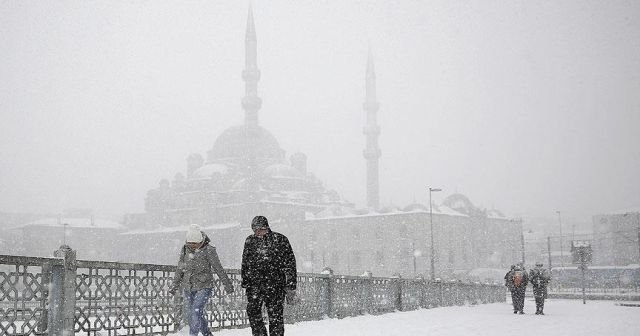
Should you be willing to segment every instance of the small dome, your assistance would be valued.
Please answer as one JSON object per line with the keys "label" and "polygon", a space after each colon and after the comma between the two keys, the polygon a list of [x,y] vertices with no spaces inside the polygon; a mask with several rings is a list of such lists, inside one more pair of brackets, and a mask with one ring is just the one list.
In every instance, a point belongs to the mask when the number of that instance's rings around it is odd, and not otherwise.
{"label": "small dome", "polygon": [[301,174],[298,170],[292,167],[285,164],[274,164],[265,168],[264,173],[265,176],[273,178],[300,178]]}
{"label": "small dome", "polygon": [[478,211],[476,208],[467,197],[461,194],[452,194],[443,201],[442,204],[456,211],[467,215],[471,215],[477,213]]}
{"label": "small dome", "polygon": [[235,182],[230,189],[232,191],[237,191],[246,190],[248,187],[248,180],[244,178]]}
{"label": "small dome", "polygon": [[211,178],[216,174],[224,176],[228,174],[230,168],[225,165],[215,163],[213,164],[208,164],[203,166],[199,168],[193,173],[192,178],[196,179]]}
{"label": "small dome", "polygon": [[430,209],[425,205],[417,203],[412,203],[414,204],[411,204],[402,209],[405,212],[419,212],[423,211],[425,212],[429,212]]}

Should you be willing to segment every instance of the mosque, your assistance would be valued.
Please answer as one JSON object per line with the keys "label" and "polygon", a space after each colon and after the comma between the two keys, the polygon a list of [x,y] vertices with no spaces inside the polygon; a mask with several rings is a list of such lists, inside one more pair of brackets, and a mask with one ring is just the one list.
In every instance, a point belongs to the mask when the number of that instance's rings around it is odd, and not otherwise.
{"label": "mosque", "polygon": [[174,263],[176,256],[164,251],[178,251],[187,226],[193,223],[199,224],[211,237],[226,267],[238,268],[245,236],[251,234],[249,224],[253,216],[260,214],[269,218],[272,229],[288,236],[295,251],[300,272],[318,272],[328,267],[338,274],[358,275],[369,272],[376,276],[400,275],[406,277],[435,275],[444,278],[457,278],[472,275],[472,270],[503,269],[520,260],[521,221],[507,218],[498,211],[477,209],[463,194],[450,195],[439,205],[412,204],[404,207],[380,206],[378,165],[381,155],[378,139],[380,130],[377,120],[376,76],[371,52],[366,65],[364,108],[366,115],[363,132],[367,142],[363,152],[366,169],[366,208],[360,209],[342,198],[337,191],[326,188],[318,177],[308,170],[306,154],[296,153],[287,156],[274,135],[260,125],[259,113],[262,103],[257,91],[261,74],[257,62],[257,39],[252,10],[249,9],[245,40],[245,68],[242,72],[245,89],[242,105],[245,123],[228,128],[220,134],[206,155],[190,154],[186,161],[186,171],[175,175],[172,181],[162,180],[157,188],[148,191],[145,203],[144,225],[122,233],[125,244],[146,244],[151,239],[156,243],[139,257],[145,262]]}

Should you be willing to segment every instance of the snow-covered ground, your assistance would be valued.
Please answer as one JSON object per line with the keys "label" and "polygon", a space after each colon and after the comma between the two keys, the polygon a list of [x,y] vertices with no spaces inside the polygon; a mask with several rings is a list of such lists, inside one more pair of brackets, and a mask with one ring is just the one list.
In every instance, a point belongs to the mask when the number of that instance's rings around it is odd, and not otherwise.
{"label": "snow-covered ground", "polygon": [[[535,315],[535,303],[529,298],[525,304],[525,315],[513,315],[510,302],[475,306],[450,307],[395,313],[377,316],[368,316],[340,319],[328,319],[320,321],[304,322],[285,326],[287,336],[334,336],[338,335],[353,336],[392,336],[429,335],[450,336],[454,335],[521,336],[591,336],[640,335],[640,307],[629,307],[617,306],[613,301],[589,301],[584,306],[580,300],[547,300],[544,317]],[[252,334],[249,329],[220,330],[213,335],[222,336],[248,336]],[[188,335],[183,328],[181,335]]]}

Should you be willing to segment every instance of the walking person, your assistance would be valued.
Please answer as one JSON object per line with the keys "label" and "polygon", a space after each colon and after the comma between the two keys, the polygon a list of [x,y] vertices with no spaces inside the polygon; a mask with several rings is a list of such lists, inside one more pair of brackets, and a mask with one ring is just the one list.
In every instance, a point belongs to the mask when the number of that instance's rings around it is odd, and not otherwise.
{"label": "walking person", "polygon": [[514,314],[518,312],[517,305],[517,300],[515,294],[515,289],[513,283],[512,273],[515,269],[516,265],[511,265],[510,270],[506,273],[504,278],[505,280],[505,285],[508,289],[511,295]]}
{"label": "walking person", "polygon": [[514,303],[514,313],[524,314],[524,303],[526,287],[528,283],[528,276],[526,271],[523,265],[518,264],[511,273],[511,281],[513,285],[512,299]]}
{"label": "walking person", "polygon": [[536,315],[544,315],[543,311],[544,309],[544,302],[547,296],[547,288],[551,278],[549,273],[547,269],[543,268],[543,263],[537,262],[535,268],[530,271],[529,280],[532,284],[533,292],[536,304]]}
{"label": "walking person", "polygon": [[[284,336],[284,326],[283,313],[285,300],[292,305],[296,300],[297,274],[295,257],[287,236],[270,230],[267,218],[263,216],[257,216],[252,219],[251,227],[254,233],[246,238],[242,257],[241,272],[242,280],[241,287],[246,288],[247,304],[247,312],[253,336]],[[262,316],[262,309],[263,303],[266,307],[269,321],[269,335],[267,331]]]}
{"label": "walking person", "polygon": [[175,295],[177,290],[182,290],[185,302],[185,319],[189,324],[189,336],[197,336],[199,332],[204,336],[211,335],[205,315],[205,306],[211,296],[214,285],[214,273],[218,276],[226,292],[230,294],[234,291],[231,281],[223,269],[215,247],[209,244],[210,240],[206,234],[200,230],[199,226],[194,224],[190,226],[187,232],[185,242],[180,253],[179,260],[170,294]]}

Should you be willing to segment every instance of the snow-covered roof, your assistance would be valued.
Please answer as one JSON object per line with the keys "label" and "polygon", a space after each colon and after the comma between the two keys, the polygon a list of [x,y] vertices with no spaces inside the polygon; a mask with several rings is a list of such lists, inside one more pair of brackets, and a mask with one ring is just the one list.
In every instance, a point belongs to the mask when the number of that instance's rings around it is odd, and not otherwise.
{"label": "snow-covered roof", "polygon": [[449,207],[444,205],[440,205],[439,207],[438,205],[438,209],[437,213],[436,211],[432,212],[435,214],[440,214],[453,216],[457,216],[468,217],[468,215],[461,213]]}
{"label": "snow-covered roof", "polygon": [[499,219],[506,219],[506,216],[500,211],[496,209],[489,209],[491,210],[487,210],[487,216],[488,218]]}
{"label": "snow-covered roof", "polygon": [[623,209],[620,209],[606,213],[598,214],[601,215],[612,215],[616,214],[619,215],[623,215],[629,213],[640,213],[640,206],[635,206],[637,207],[631,207]]}
{"label": "snow-covered roof", "polygon": [[[306,220],[318,220],[335,219],[356,218],[371,217],[394,216],[418,213],[428,214],[430,212],[416,208],[406,211],[396,208],[388,208],[386,212],[375,211],[370,209],[370,211],[353,210],[351,211],[340,211],[334,215],[332,211],[323,211],[315,215],[307,214]],[[442,215],[468,217],[466,214],[465,215],[445,206],[439,206],[439,209],[433,208],[433,215]]]}
{"label": "snow-covered roof", "polygon": [[125,228],[121,224],[114,221],[102,219],[80,218],[66,218],[44,218],[29,222],[25,224],[14,227],[14,228],[39,227],[45,226],[46,227],[62,227],[66,225],[69,228],[81,228],[104,229],[121,229]]}
{"label": "snow-covered roof", "polygon": [[[623,270],[625,269],[632,270],[639,269],[640,265],[636,264],[630,264],[632,265],[622,266],[594,266],[588,265],[588,269],[619,269]],[[554,270],[574,270],[578,268],[578,266],[560,266],[556,267],[553,267]]]}
{"label": "snow-covered roof", "polygon": [[[187,232],[189,225],[184,226],[169,227],[165,227],[150,229],[141,229],[128,231],[121,234],[128,235],[151,234],[166,233],[170,233]],[[222,230],[239,227],[241,225],[238,223],[220,223],[207,226],[201,227],[202,231],[211,231]]]}

